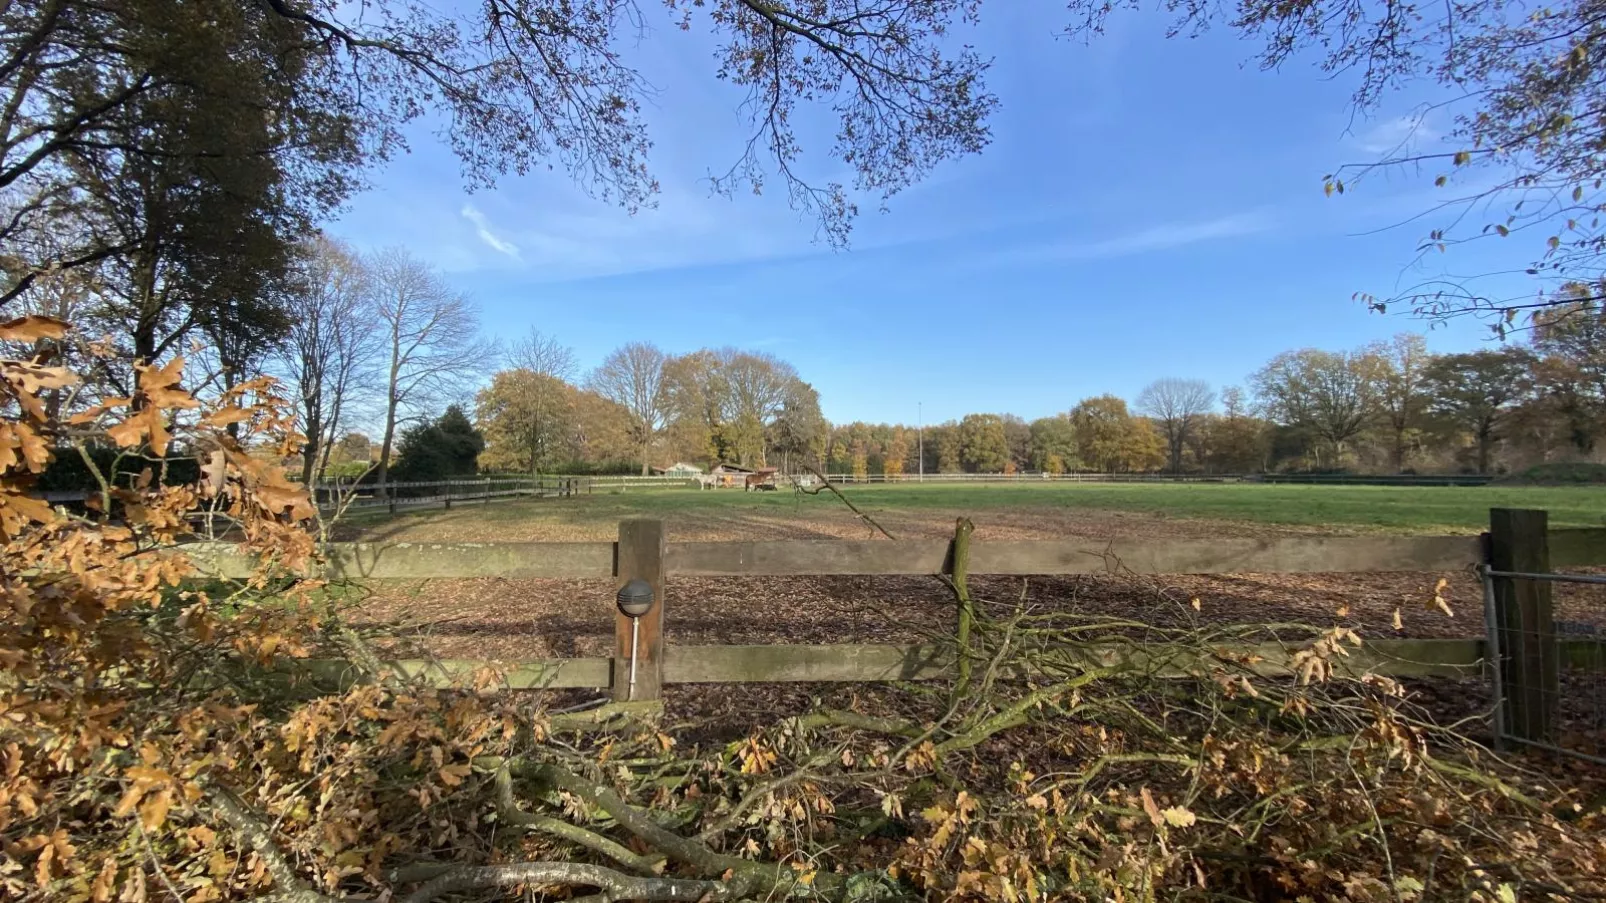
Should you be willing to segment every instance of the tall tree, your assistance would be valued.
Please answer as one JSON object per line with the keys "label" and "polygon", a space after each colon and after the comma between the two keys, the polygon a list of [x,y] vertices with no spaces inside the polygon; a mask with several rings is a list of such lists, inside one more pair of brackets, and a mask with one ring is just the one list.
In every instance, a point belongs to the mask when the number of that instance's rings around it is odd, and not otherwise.
{"label": "tall tree", "polygon": [[703,456],[753,466],[765,463],[771,433],[787,408],[788,401],[798,402],[814,391],[803,383],[792,365],[770,354],[724,348],[699,351],[668,360],[664,368],[665,407],[679,446],[700,449]]}
{"label": "tall tree", "polygon": [[1067,415],[1075,439],[1077,455],[1082,464],[1108,472],[1141,471],[1157,467],[1164,463],[1163,443],[1158,433],[1147,421],[1132,417],[1124,400],[1114,395],[1103,395],[1082,400]]}
{"label": "tall tree", "polygon": [[1489,472],[1490,454],[1494,442],[1501,438],[1508,417],[1531,390],[1532,355],[1525,349],[1508,347],[1498,350],[1488,350],[1440,356],[1429,366],[1426,376],[1431,392],[1433,410],[1469,432],[1476,442],[1477,452],[1476,466],[1480,474]]}
{"label": "tall tree", "polygon": [[518,432],[522,437],[524,468],[534,472],[556,461],[561,455],[557,454],[557,444],[570,426],[575,398],[569,382],[575,378],[578,368],[573,350],[538,330],[532,329],[527,335],[514,343],[507,353],[507,361],[523,375],[517,379],[517,386],[508,385],[502,393],[492,393],[502,405],[511,405]]}
{"label": "tall tree", "polygon": [[925,472],[930,473],[950,474],[962,472],[961,443],[958,424],[952,421],[924,426]]}
{"label": "tall tree", "polygon": [[723,460],[728,456],[721,442],[724,419],[723,402],[726,391],[718,355],[705,349],[672,358],[665,363],[663,379],[666,415],[670,422],[669,431],[678,456],[704,460]]}
{"label": "tall tree", "polygon": [[1200,418],[1209,411],[1215,400],[1214,391],[1202,380],[1167,377],[1151,383],[1142,390],[1137,401],[1137,409],[1154,420],[1164,436],[1167,446],[1171,470],[1180,474],[1184,450]]}
{"label": "tall tree", "polygon": [[485,445],[483,437],[475,428],[461,407],[451,404],[439,418],[411,426],[402,437],[396,473],[401,480],[425,482],[472,476],[478,472],[478,457]]}
{"label": "tall tree", "polygon": [[1248,473],[1259,472],[1265,468],[1270,443],[1267,423],[1252,415],[1243,390],[1238,387],[1228,387],[1222,391],[1223,414],[1215,426],[1212,439],[1215,467],[1222,473]]}
{"label": "tall tree", "polygon": [[[106,264],[129,281],[145,321],[156,318],[154,285],[175,305],[193,302],[194,287],[219,279],[237,284],[257,277],[253,246],[277,243],[281,248],[346,196],[365,150],[359,94],[329,88],[349,75],[326,68],[325,46],[306,40],[305,29],[265,4],[137,0],[108,4],[84,0],[20,0],[0,6],[0,107],[7,111],[0,139],[0,243],[7,248],[0,305],[24,294],[43,274]],[[160,354],[145,337],[134,335],[137,354],[150,359]]]}
{"label": "tall tree", "polygon": [[302,483],[322,478],[334,440],[348,429],[360,393],[370,389],[371,369],[380,363],[373,286],[363,262],[349,247],[320,236],[309,241],[301,250],[298,291],[291,295],[286,310],[290,333],[278,350],[276,366],[294,394],[301,430],[306,440],[302,450]]}
{"label": "tall tree", "polygon": [[648,343],[630,343],[610,353],[588,378],[587,386],[600,395],[622,406],[631,413],[633,438],[639,450],[642,474],[646,475],[650,470],[653,441],[664,424],[667,411],[667,400],[664,383],[664,371],[668,358],[662,350]]}
{"label": "tall tree", "polygon": [[718,352],[720,375],[725,395],[722,405],[727,434],[726,443],[733,448],[738,462],[746,466],[764,465],[764,437],[766,429],[782,411],[789,394],[799,380],[795,367],[770,354],[726,348]]}
{"label": "tall tree", "polygon": [[970,414],[962,418],[958,427],[961,462],[970,473],[1002,473],[1011,460],[1008,440],[1003,419],[996,414]]}
{"label": "tall tree", "polygon": [[889,476],[900,476],[908,473],[911,457],[916,451],[914,437],[910,431],[900,426],[892,429],[889,439],[883,450],[882,473]]}
{"label": "tall tree", "polygon": [[568,455],[570,460],[591,468],[605,469],[609,472],[625,472],[624,468],[633,467],[638,450],[633,434],[631,413],[623,406],[588,390],[574,390],[573,395],[573,422],[568,441]]}
{"label": "tall tree", "polygon": [[459,393],[468,377],[478,371],[486,351],[478,337],[478,317],[471,304],[448,285],[437,272],[402,249],[387,249],[374,254],[367,262],[374,293],[374,306],[384,363],[383,431],[377,477],[381,487],[387,482],[398,424]]}
{"label": "tall tree", "polygon": [[1045,472],[1062,473],[1077,465],[1074,431],[1067,415],[1056,415],[1035,420],[1029,425],[1031,446],[1030,468]]}
{"label": "tall tree", "polygon": [[1013,414],[1003,414],[1001,417],[1009,451],[1010,462],[1017,471],[1032,468],[1032,435],[1030,425],[1022,418]]}
{"label": "tall tree", "polygon": [[1537,372],[1539,384],[1555,414],[1566,420],[1569,437],[1576,451],[1587,454],[1593,450],[1606,418],[1606,297],[1595,285],[1573,284],[1562,289],[1560,303],[1535,315],[1532,342],[1535,351],[1543,357]]}
{"label": "tall tree", "polygon": [[1341,467],[1347,442],[1361,434],[1378,414],[1381,384],[1379,361],[1370,352],[1331,352],[1313,349],[1281,353],[1251,378],[1256,391],[1271,417],[1281,423],[1306,429],[1325,443],[1333,453],[1332,465]]}
{"label": "tall tree", "polygon": [[818,392],[810,385],[799,379],[793,379],[789,385],[781,406],[768,428],[768,443],[771,450],[780,456],[780,466],[783,472],[792,473],[795,462],[803,461],[823,462],[825,436],[828,428],[820,408]]}
{"label": "tall tree", "polygon": [[512,367],[565,382],[571,381],[578,373],[578,364],[573,350],[560,342],[554,337],[547,335],[536,329],[532,329],[524,337],[514,342],[507,352],[507,361]]}
{"label": "tall tree", "polygon": [[497,372],[492,376],[491,383],[476,395],[475,418],[487,441],[482,465],[488,469],[538,473],[569,457],[571,438],[576,428],[574,389],[556,377],[520,367]]}
{"label": "tall tree", "polygon": [[1378,405],[1392,432],[1392,462],[1395,472],[1404,471],[1407,455],[1407,439],[1428,404],[1424,374],[1431,361],[1424,337],[1414,333],[1401,333],[1373,348],[1371,353],[1379,365]]}

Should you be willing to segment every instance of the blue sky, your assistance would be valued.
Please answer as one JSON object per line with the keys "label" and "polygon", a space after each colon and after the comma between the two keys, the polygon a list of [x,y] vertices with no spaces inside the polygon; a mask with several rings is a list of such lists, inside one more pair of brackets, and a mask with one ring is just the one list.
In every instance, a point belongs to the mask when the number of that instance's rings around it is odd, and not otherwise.
{"label": "blue sky", "polygon": [[[1414,268],[1414,248],[1431,224],[1421,221],[1390,228],[1439,200],[1429,172],[1370,178],[1340,197],[1323,196],[1321,177],[1341,163],[1370,161],[1399,144],[1430,89],[1409,90],[1369,118],[1352,120],[1349,81],[1325,78],[1307,59],[1264,73],[1251,60],[1254,46],[1221,29],[1196,39],[1164,39],[1165,20],[1140,14],[1117,17],[1108,35],[1091,44],[1057,35],[1066,13],[1049,1],[987,4],[980,28],[958,34],[996,61],[988,81],[1003,103],[992,122],[993,144],[980,156],[950,162],[881,213],[865,202],[849,251],[833,251],[815,241],[815,224],[788,207],[784,191],[711,197],[704,178],[734,162],[745,134],[738,92],[713,78],[712,41],[659,24],[629,53],[658,92],[647,113],[655,144],[650,160],[663,188],[656,208],[631,214],[587,195],[557,171],[504,180],[493,190],[465,193],[451,153],[421,132],[411,153],[387,166],[330,230],[361,247],[401,245],[440,268],[481,306],[487,334],[511,339],[535,327],[574,347],[586,367],[627,341],[651,341],[674,353],[723,344],[763,349],[790,361],[819,391],[830,420],[915,421],[918,402],[928,423],[979,411],[1013,412],[1029,419],[1067,409],[1082,397],[1109,391],[1129,398],[1161,375],[1203,378],[1218,386],[1237,384],[1278,351],[1307,346],[1346,348],[1408,330],[1427,332],[1434,351],[1456,350],[1487,342],[1488,329],[1470,320],[1435,328],[1406,317],[1373,315],[1351,297],[1357,290],[1387,295],[1452,268],[1478,273],[1521,266],[1520,246],[1485,243]],[[809,171],[830,176],[829,121],[814,115],[803,120]],[[1431,149],[1448,123],[1429,115],[1410,139]]]}

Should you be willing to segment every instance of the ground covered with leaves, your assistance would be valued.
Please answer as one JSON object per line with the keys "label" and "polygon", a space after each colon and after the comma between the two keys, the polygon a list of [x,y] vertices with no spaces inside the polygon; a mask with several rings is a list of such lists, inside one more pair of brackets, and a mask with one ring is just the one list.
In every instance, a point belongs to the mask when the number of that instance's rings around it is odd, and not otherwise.
{"label": "ground covered with leaves", "polygon": [[[1127,618],[1171,626],[1193,624],[1330,623],[1355,629],[1372,638],[1476,638],[1484,634],[1481,583],[1470,573],[1371,573],[1353,574],[1141,576],[1097,575],[1022,578],[975,577],[970,581],[978,597],[1003,606],[1021,601],[1047,611]],[[949,588],[932,577],[673,578],[665,591],[667,641],[681,645],[795,643],[914,643],[953,630],[955,615]],[[523,659],[611,655],[613,647],[613,584],[606,580],[520,580],[483,578],[458,580],[385,581],[345,588],[340,595],[351,619],[364,626],[389,625],[415,636],[432,654],[446,658]],[[1574,631],[1606,631],[1606,586],[1557,585],[1555,592],[1556,617]]]}

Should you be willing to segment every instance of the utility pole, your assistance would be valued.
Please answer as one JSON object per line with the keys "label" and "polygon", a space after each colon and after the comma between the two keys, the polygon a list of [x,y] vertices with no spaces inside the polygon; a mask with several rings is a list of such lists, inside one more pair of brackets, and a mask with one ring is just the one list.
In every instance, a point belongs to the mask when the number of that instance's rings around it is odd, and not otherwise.
{"label": "utility pole", "polygon": [[917,402],[917,430],[918,452],[918,462],[919,482],[923,483],[924,467],[923,440],[923,402]]}

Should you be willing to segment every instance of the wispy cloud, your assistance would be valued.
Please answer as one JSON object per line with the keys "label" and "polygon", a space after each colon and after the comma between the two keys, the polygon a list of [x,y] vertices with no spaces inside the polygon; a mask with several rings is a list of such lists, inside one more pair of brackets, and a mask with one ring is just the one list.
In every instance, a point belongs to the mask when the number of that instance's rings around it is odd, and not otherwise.
{"label": "wispy cloud", "polygon": [[1006,256],[1017,259],[1046,260],[1074,260],[1118,257],[1172,249],[1207,242],[1247,236],[1268,231],[1274,226],[1274,219],[1266,211],[1258,210],[1233,214],[1205,220],[1168,222],[1123,234],[1100,238],[1068,238],[1006,252]]}
{"label": "wispy cloud", "polygon": [[1366,153],[1392,155],[1411,152],[1442,137],[1441,133],[1433,127],[1422,114],[1411,114],[1380,120],[1352,137],[1352,142],[1357,148]]}
{"label": "wispy cloud", "polygon": [[519,259],[519,248],[515,245],[497,235],[492,229],[488,220],[483,213],[472,205],[465,204],[461,210],[461,215],[474,225],[478,236],[483,242],[494,250],[511,258]]}
{"label": "wispy cloud", "polygon": [[1166,223],[1139,231],[1070,248],[1073,256],[1096,257],[1112,257],[1174,248],[1206,242],[1250,235],[1266,231],[1271,228],[1272,220],[1263,210],[1229,215],[1203,221]]}

